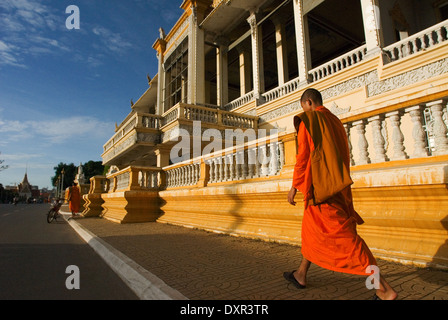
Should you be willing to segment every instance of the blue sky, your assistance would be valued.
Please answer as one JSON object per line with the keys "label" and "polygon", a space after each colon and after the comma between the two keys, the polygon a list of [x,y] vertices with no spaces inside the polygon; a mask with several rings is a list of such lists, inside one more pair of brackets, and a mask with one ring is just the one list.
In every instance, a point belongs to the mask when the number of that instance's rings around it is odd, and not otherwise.
{"label": "blue sky", "polygon": [[[181,0],[68,0],[0,0],[0,158],[9,168],[0,172],[0,182],[4,185],[20,184],[27,169],[30,184],[42,187],[51,187],[51,178],[54,174],[54,168],[59,162],[79,164],[92,160],[100,162],[103,144],[114,134],[115,123],[120,123],[131,110],[130,100],[136,101],[148,87],[146,75],[154,76],[157,72],[156,51],[151,47],[158,37],[160,26],[168,33],[182,13]],[[77,5],[80,13],[80,28],[68,30],[65,22],[70,16],[65,9],[70,5]]]}

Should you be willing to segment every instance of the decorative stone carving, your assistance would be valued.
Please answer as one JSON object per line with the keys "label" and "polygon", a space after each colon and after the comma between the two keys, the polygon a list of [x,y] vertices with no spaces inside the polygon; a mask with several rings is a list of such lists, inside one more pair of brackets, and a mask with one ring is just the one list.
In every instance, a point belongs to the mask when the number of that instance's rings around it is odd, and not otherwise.
{"label": "decorative stone carving", "polygon": [[368,149],[368,142],[365,136],[365,120],[361,120],[353,123],[353,125],[356,129],[358,134],[359,160],[355,163],[358,165],[371,163],[370,162],[370,161]]}
{"label": "decorative stone carving", "polygon": [[384,117],[380,115],[368,119],[369,123],[371,123],[372,127],[373,139],[373,146],[375,150],[375,157],[372,161],[376,163],[379,162],[383,162],[388,160],[386,154],[385,145],[385,141],[384,137],[382,133],[382,126]]}
{"label": "decorative stone carving", "polygon": [[435,144],[435,148],[434,155],[440,155],[448,153],[448,142],[447,131],[448,133],[447,127],[442,117],[444,112],[442,111],[443,105],[446,105],[443,100],[437,100],[439,101],[434,101],[430,103],[426,104],[430,109],[432,114],[433,119],[432,130]]}
{"label": "decorative stone carving", "polygon": [[403,146],[404,138],[403,134],[400,128],[401,122],[401,117],[402,113],[399,111],[395,111],[390,113],[386,114],[386,117],[390,120],[392,127],[392,138],[394,145],[393,149],[394,151],[393,155],[391,159],[394,160],[400,160],[407,159],[408,155],[406,154],[404,144]]}
{"label": "decorative stone carving", "polygon": [[405,109],[405,112],[408,112],[410,114],[413,125],[413,131],[412,135],[414,140],[414,152],[412,155],[413,158],[419,157],[423,157],[428,156],[428,152],[426,148],[426,138],[425,133],[423,129],[422,116],[422,106],[415,106],[410,108]]}

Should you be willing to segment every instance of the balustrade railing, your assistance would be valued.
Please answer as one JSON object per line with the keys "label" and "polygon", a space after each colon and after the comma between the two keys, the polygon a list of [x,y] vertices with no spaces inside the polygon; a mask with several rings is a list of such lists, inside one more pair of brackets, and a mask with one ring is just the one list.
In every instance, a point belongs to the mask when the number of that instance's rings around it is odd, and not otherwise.
{"label": "balustrade railing", "polygon": [[442,99],[400,109],[351,122],[344,123],[348,138],[352,166],[396,160],[442,155],[448,154],[448,122],[447,99]]}
{"label": "balustrade railing", "polygon": [[264,97],[264,102],[269,102],[279,98],[297,90],[299,87],[299,83],[300,81],[298,77],[294,79],[289,81],[282,85],[267,92],[262,94],[263,99]]}
{"label": "balustrade railing", "polygon": [[136,128],[145,128],[158,129],[160,126],[160,117],[156,115],[152,114],[144,113],[136,113],[131,117],[122,125],[109,141],[105,144],[103,148],[105,152],[112,148],[115,144],[127,134],[131,131]]}
{"label": "balustrade railing", "polygon": [[408,56],[427,49],[448,40],[448,19],[442,22],[415,34],[384,48],[383,47],[383,51],[390,60],[391,61],[395,61]]}
{"label": "balustrade railing", "polygon": [[283,167],[285,160],[285,155],[283,143],[273,136],[251,141],[243,145],[232,147],[164,168],[166,175],[166,188],[197,186],[201,179],[204,185],[222,182],[245,180],[278,175]]}
{"label": "balustrade railing", "polygon": [[131,166],[126,168],[107,176],[105,179],[104,188],[103,186],[102,192],[111,193],[119,191],[132,190],[145,190],[158,189],[161,183],[161,175],[162,169],[155,167],[135,167]]}
{"label": "balustrade railing", "polygon": [[357,48],[330,61],[319,66],[313,69],[308,72],[313,82],[321,79],[342,70],[354,65],[364,60],[367,50],[367,45],[362,46]]}
{"label": "balustrade railing", "polygon": [[184,104],[185,103],[179,103],[162,115],[162,126],[167,125],[177,120],[181,120],[200,121],[204,123],[208,123],[220,125],[224,125],[242,128],[247,128],[256,129],[258,124],[258,117],[226,111],[219,109],[200,106]]}
{"label": "balustrade railing", "polygon": [[230,111],[231,111],[249,102],[254,99],[254,92],[252,91],[232,101],[224,106],[225,110]]}
{"label": "balustrade railing", "polygon": [[200,179],[201,171],[200,162],[194,163],[189,163],[179,166],[172,168],[170,168],[165,171],[166,177],[166,188],[179,187],[183,187],[196,185]]}

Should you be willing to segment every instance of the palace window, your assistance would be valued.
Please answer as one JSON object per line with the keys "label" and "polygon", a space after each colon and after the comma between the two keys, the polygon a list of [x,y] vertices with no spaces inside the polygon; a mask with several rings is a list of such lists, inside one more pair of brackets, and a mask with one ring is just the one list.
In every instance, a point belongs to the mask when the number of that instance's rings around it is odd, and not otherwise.
{"label": "palace window", "polygon": [[177,47],[173,52],[166,60],[164,64],[165,74],[164,101],[164,110],[165,112],[175,105],[180,102],[187,102],[188,71],[188,38],[185,38]]}

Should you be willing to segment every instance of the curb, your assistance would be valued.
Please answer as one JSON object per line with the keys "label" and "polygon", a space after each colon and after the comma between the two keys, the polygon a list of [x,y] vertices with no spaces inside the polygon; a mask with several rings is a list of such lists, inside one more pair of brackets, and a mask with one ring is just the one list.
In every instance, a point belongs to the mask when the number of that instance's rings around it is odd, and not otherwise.
{"label": "curb", "polygon": [[91,246],[94,250],[125,283],[141,300],[189,300],[186,297],[176,290],[170,287],[162,280],[148,271],[131,259],[83,227],[73,219],[66,218],[66,215],[71,215],[71,213],[60,211],[60,213],[67,222],[89,246]]}

